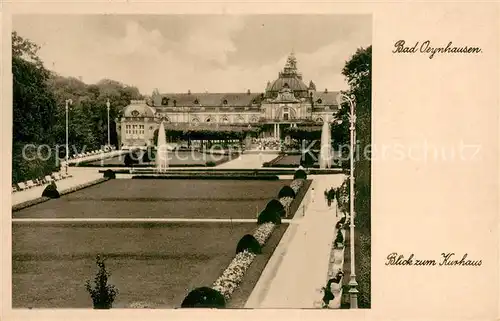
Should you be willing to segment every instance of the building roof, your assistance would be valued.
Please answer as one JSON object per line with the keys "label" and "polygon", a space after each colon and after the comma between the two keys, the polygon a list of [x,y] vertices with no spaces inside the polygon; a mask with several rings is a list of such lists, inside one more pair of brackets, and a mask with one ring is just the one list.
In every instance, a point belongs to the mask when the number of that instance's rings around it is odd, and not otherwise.
{"label": "building roof", "polygon": [[295,58],[294,53],[291,53],[283,69],[283,71],[279,72],[277,79],[267,85],[266,92],[278,92],[285,87],[289,88],[293,91],[303,92],[308,90],[308,86],[303,82],[302,77],[297,68],[297,59]]}
{"label": "building roof", "polygon": [[[181,107],[200,107],[204,106],[209,107],[237,106],[244,107],[260,103],[262,93],[251,93],[247,92],[245,93],[169,93],[163,94],[153,97],[154,105],[156,107],[172,107],[176,106]],[[167,104],[161,103],[167,100],[168,100]]]}
{"label": "building roof", "polygon": [[285,87],[289,88],[293,91],[306,91],[309,89],[308,88],[302,80],[295,76],[285,77],[282,76],[272,82],[266,90],[266,91],[271,92],[278,92]]}
{"label": "building roof", "polygon": [[337,97],[340,92],[336,91],[332,92],[327,91],[329,92],[314,91],[316,92],[312,92],[313,100],[315,105],[338,105],[337,98]]}
{"label": "building roof", "polygon": [[130,104],[123,110],[123,116],[126,117],[154,117],[155,111],[151,107],[146,104],[146,101],[142,100],[132,100]]}

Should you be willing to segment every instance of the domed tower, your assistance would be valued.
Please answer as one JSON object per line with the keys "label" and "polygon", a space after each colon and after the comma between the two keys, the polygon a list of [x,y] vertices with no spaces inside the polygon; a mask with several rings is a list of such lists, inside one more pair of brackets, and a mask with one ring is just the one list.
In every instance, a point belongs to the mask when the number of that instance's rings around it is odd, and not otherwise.
{"label": "domed tower", "polygon": [[297,60],[293,52],[289,56],[283,70],[278,74],[278,78],[269,84],[266,89],[266,98],[273,98],[277,97],[278,93],[284,88],[289,88],[294,94],[296,98],[304,98],[308,97],[308,86],[303,82],[302,78],[302,74],[298,71],[297,64]]}

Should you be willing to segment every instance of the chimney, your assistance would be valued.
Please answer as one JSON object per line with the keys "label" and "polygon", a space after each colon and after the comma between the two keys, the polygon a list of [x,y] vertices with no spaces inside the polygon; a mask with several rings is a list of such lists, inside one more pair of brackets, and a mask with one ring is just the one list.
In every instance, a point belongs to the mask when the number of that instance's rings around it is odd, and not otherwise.
{"label": "chimney", "polygon": [[188,88],[188,96],[189,94],[190,96],[191,92]]}
{"label": "chimney", "polygon": [[250,89],[248,89],[247,92],[248,96],[251,92]]}
{"label": "chimney", "polygon": [[324,93],[328,93],[328,89],[326,88],[325,87]]}

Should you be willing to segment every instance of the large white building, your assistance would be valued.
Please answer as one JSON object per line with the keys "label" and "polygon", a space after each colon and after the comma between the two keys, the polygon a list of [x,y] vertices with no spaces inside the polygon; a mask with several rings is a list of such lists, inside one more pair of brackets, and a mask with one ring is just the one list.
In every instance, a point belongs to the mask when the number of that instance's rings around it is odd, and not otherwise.
{"label": "large white building", "polygon": [[264,93],[253,93],[249,91],[241,93],[193,93],[189,91],[185,93],[170,93],[160,94],[156,89],[150,101],[131,101],[130,105],[125,108],[120,119],[117,119],[117,133],[120,146],[145,146],[153,143],[154,134],[163,120],[167,129],[217,128],[243,126],[261,126],[263,137],[284,138],[282,133],[285,128],[313,122],[320,124],[325,120],[330,122],[338,108],[337,97],[340,92],[331,92],[327,90],[317,91],[312,79],[307,86],[303,81],[302,75],[298,72],[296,59],[293,53],[288,57],[285,67],[278,75],[277,79],[268,83]]}

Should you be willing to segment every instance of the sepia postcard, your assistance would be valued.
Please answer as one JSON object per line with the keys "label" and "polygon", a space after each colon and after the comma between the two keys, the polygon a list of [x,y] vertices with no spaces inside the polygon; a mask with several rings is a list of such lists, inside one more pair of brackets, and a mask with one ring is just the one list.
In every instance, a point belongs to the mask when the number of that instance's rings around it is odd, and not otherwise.
{"label": "sepia postcard", "polygon": [[207,2],[193,3],[114,1],[70,3],[22,2],[6,3],[2,10],[2,148],[5,156],[2,163],[2,320],[102,319],[217,320],[222,319],[427,320],[496,320],[500,317],[499,240],[499,212],[500,4],[492,2],[473,3],[339,2]]}

